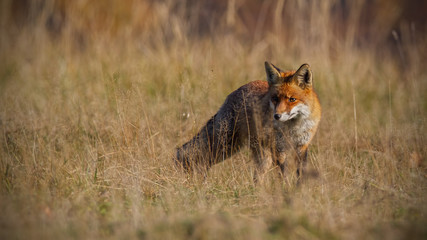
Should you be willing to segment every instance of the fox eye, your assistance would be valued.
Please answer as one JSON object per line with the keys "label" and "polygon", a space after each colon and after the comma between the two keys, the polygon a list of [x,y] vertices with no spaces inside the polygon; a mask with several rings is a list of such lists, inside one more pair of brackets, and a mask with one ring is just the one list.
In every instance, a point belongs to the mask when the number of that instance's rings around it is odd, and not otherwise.
{"label": "fox eye", "polygon": [[291,102],[295,102],[297,100],[294,98],[289,98],[290,103]]}
{"label": "fox eye", "polygon": [[279,97],[277,96],[273,96],[271,99],[272,102],[278,102],[279,101]]}

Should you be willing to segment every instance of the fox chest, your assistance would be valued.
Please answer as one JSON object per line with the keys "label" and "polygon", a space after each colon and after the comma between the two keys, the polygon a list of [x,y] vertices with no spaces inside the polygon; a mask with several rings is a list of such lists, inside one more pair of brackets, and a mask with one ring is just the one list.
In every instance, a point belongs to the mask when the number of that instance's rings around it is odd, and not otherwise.
{"label": "fox chest", "polygon": [[310,120],[302,120],[298,121],[288,122],[280,124],[280,123],[274,125],[274,138],[277,152],[282,152],[286,151],[290,149],[299,148],[309,143],[312,137],[313,131],[312,131],[315,126],[315,122]]}

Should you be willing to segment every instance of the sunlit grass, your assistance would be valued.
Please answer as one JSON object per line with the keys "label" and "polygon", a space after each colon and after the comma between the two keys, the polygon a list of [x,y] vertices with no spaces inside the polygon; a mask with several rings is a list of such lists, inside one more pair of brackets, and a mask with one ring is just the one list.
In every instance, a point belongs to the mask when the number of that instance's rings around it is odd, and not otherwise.
{"label": "sunlit grass", "polygon": [[[296,23],[288,28],[294,30],[301,26],[313,26],[304,33],[290,34],[277,27],[250,35],[236,23],[234,32],[223,31],[214,36],[191,34],[192,22],[173,4],[160,3],[149,6],[153,10],[146,23],[141,24],[136,16],[148,6],[136,4],[133,8],[103,9],[118,14],[123,11],[130,17],[102,24],[103,15],[90,26],[83,28],[92,10],[86,5],[70,5],[67,16],[70,20],[58,36],[53,36],[41,19],[32,26],[7,28],[3,18],[1,42],[0,87],[0,182],[0,238],[62,238],[203,239],[333,239],[422,238],[426,236],[426,131],[425,127],[427,104],[424,65],[419,62],[426,47],[421,41],[395,43],[404,51],[407,69],[402,67],[393,47],[363,48],[352,43],[351,33],[336,39],[330,34],[335,27],[328,14],[333,2],[327,2],[320,10],[324,14],[314,14],[311,4],[298,7],[312,15],[310,24],[292,10],[283,9]],[[319,177],[312,177],[299,186],[279,178],[277,169],[272,169],[265,184],[256,186],[252,181],[254,167],[248,150],[244,149],[232,158],[213,167],[207,175],[186,175],[175,168],[172,159],[176,147],[190,139],[220,107],[227,95],[238,87],[252,80],[265,79],[263,63],[266,59],[285,69],[293,70],[305,62],[310,63],[314,74],[314,85],[320,97],[323,113],[321,124],[309,152],[309,168],[319,173]],[[356,31],[357,23],[349,22],[347,27]],[[139,34],[130,29],[139,29],[147,32]],[[79,18],[78,10],[89,15]],[[303,38],[305,33],[317,40]]]}

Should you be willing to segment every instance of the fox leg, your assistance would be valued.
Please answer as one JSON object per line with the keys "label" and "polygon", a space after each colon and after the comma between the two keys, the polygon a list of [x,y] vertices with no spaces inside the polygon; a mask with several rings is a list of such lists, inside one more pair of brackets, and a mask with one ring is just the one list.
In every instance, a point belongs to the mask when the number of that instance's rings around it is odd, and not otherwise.
{"label": "fox leg", "polygon": [[256,167],[254,174],[254,182],[256,183],[260,182],[261,184],[263,181],[263,179],[266,173],[271,166],[272,164],[272,155],[270,151],[259,148],[255,148],[257,149],[252,149],[252,153],[255,161]]}
{"label": "fox leg", "polygon": [[[291,164],[291,169],[296,169],[293,167],[296,167],[297,182],[301,178],[305,170],[307,162],[307,148],[305,148],[300,151],[277,152],[276,153],[274,161],[279,166],[280,170],[280,175],[284,178],[285,178],[288,165],[289,164]],[[291,160],[294,159],[294,163],[292,162],[288,163],[288,160]]]}
{"label": "fox leg", "polygon": [[287,154],[284,152],[277,152],[275,161],[277,165],[278,165],[280,169],[280,173],[281,177],[285,178],[285,173],[287,165],[287,160],[286,162]]}
{"label": "fox leg", "polygon": [[301,149],[297,157],[296,161],[298,165],[297,166],[297,176],[299,180],[302,176],[305,170],[307,163],[307,157],[308,153],[307,148]]}

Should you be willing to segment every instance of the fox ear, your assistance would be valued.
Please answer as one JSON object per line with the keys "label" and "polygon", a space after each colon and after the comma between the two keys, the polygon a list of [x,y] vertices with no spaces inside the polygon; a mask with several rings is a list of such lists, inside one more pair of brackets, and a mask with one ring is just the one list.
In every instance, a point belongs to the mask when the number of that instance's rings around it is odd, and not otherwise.
{"label": "fox ear", "polygon": [[278,68],[276,67],[272,64],[268,62],[265,62],[265,67],[267,78],[267,80],[270,86],[273,85],[280,84],[281,82],[281,73],[282,71]]}
{"label": "fox ear", "polygon": [[303,64],[295,73],[293,77],[293,80],[297,82],[297,83],[302,89],[309,88],[312,86],[312,73],[309,65],[307,64]]}

